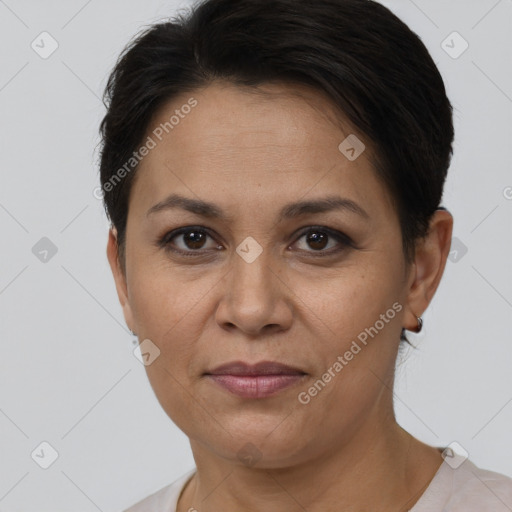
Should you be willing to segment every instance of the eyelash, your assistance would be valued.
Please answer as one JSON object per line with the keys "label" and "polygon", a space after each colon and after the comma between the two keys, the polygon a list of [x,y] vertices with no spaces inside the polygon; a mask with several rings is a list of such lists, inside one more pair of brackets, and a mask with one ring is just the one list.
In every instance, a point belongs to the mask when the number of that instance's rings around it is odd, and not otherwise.
{"label": "eyelash", "polygon": [[[333,238],[343,247],[328,250],[308,251],[298,251],[308,253],[315,257],[326,257],[335,255],[350,247],[355,248],[354,244],[350,237],[341,232],[322,226],[310,226],[300,233],[294,243],[306,235],[313,232],[319,232],[328,235],[329,238]],[[198,232],[206,235],[215,240],[208,229],[198,226],[187,226],[170,231],[157,241],[158,247],[185,257],[197,257],[204,256],[206,252],[212,249],[200,250],[202,249],[184,251],[180,249],[173,248],[170,242],[175,237],[191,232]]]}

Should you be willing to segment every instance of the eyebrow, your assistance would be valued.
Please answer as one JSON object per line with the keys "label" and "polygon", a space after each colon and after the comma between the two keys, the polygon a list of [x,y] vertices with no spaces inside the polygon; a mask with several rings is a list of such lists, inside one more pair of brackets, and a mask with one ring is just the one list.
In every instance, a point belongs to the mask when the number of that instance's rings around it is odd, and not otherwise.
{"label": "eyebrow", "polygon": [[[369,220],[370,216],[359,204],[350,199],[337,196],[329,196],[320,199],[296,202],[285,205],[279,213],[278,220],[280,221],[297,217],[308,214],[322,213],[334,210],[345,210],[351,212]],[[171,194],[166,198],[153,206],[147,211],[146,216],[149,216],[155,213],[171,209],[179,208],[203,217],[222,220],[228,220],[229,216],[225,214],[221,208],[214,204],[203,200],[189,198],[176,194]]]}

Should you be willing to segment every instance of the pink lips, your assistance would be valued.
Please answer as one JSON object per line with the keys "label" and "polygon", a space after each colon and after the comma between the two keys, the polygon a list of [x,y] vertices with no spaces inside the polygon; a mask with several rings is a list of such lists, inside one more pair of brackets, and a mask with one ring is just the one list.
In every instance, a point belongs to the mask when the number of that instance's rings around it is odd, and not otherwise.
{"label": "pink lips", "polygon": [[237,361],[220,366],[213,370],[206,373],[206,376],[230,392],[243,398],[264,398],[275,394],[280,391],[285,389],[300,381],[307,374],[299,369],[278,363],[264,361],[254,365],[250,365],[240,361]]}

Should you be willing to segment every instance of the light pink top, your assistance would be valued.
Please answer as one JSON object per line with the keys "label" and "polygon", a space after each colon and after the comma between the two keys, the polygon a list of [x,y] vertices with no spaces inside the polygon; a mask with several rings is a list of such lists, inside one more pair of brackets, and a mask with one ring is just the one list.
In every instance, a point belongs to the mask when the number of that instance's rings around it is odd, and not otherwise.
{"label": "light pink top", "polygon": [[[446,461],[443,461],[431,482],[419,500],[409,512],[512,512],[512,478],[492,471],[481,469],[467,460],[454,470]],[[182,476],[177,480],[135,504],[123,512],[176,512],[177,501],[185,486],[195,473],[195,469]]]}

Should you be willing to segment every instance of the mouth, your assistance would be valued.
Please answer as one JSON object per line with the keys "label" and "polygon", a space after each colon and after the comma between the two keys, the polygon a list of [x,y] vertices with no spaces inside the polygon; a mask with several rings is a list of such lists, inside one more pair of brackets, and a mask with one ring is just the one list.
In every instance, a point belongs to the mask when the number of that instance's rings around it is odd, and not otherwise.
{"label": "mouth", "polygon": [[303,380],[307,373],[298,368],[293,367],[275,362],[264,361],[253,365],[238,361],[225,364],[203,374],[205,377],[229,392],[243,398],[258,399],[272,396],[294,385]]}

